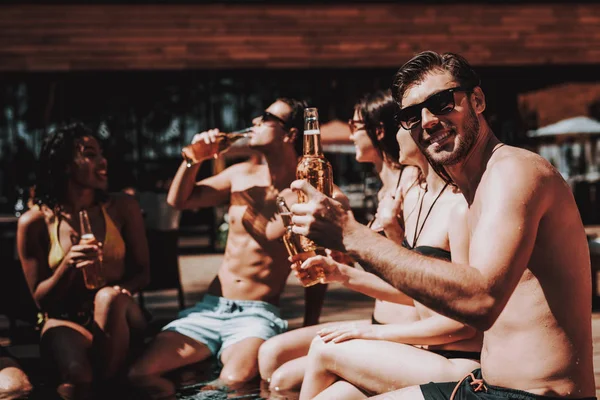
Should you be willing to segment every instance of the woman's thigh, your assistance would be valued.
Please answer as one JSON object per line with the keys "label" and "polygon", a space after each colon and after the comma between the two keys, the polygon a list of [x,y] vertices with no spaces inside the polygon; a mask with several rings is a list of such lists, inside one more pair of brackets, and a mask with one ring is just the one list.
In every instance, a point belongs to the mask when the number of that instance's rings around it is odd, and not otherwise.
{"label": "woman's thigh", "polygon": [[97,292],[94,301],[94,318],[100,326],[106,326],[110,318],[113,324],[117,319],[125,319],[128,325],[131,329],[141,331],[145,329],[146,325],[146,320],[141,309],[132,297],[119,292],[111,287],[105,287]]}
{"label": "woman's thigh", "polygon": [[332,322],[295,329],[273,337],[266,341],[261,348],[259,356],[260,362],[269,362],[264,358],[277,358],[275,369],[288,361],[307,355],[312,341],[315,337],[320,329],[330,326],[339,326],[348,323],[371,323],[367,320],[359,320],[357,321],[352,321]]}
{"label": "woman's thigh", "polygon": [[55,364],[58,368],[62,375],[78,375],[83,379],[87,380],[91,374],[90,351],[93,340],[93,334],[82,326],[70,321],[55,319],[49,319],[43,326],[40,345],[42,356]]}
{"label": "woman's thigh", "polygon": [[319,351],[329,371],[358,387],[373,393],[382,393],[410,386],[422,384],[432,381],[455,381],[459,380],[472,370],[479,367],[479,362],[461,359],[451,360],[431,352],[408,345],[385,341],[355,339],[337,344],[329,343],[321,345],[315,350]]}

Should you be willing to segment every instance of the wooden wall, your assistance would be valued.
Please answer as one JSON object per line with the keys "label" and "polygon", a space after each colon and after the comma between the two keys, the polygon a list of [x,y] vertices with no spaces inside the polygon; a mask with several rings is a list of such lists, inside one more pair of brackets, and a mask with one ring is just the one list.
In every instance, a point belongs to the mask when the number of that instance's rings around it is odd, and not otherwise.
{"label": "wooden wall", "polygon": [[418,51],[428,49],[460,52],[474,64],[500,66],[553,64],[600,64],[600,4],[552,4],[519,5],[485,4],[472,5],[358,4],[310,5],[213,4],[203,5],[22,5],[0,6],[0,71],[41,71],[244,68],[378,67],[397,67]]}

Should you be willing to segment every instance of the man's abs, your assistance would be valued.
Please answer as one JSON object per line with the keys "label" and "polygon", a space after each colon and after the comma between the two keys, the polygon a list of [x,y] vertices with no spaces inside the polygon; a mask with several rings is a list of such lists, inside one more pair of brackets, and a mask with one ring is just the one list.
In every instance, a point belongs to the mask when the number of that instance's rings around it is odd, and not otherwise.
{"label": "man's abs", "polygon": [[209,288],[209,293],[215,295],[235,300],[260,300],[275,304],[278,300],[290,271],[289,262],[284,251],[268,254],[257,244],[247,243],[243,246],[236,246],[232,249],[229,242],[224,257],[218,272],[218,276]]}
{"label": "man's abs", "polygon": [[[592,396],[595,392],[590,342],[591,338],[588,324],[578,321],[580,317],[569,311],[578,307],[568,307],[564,310],[565,305],[571,303],[573,299],[560,299],[546,293],[531,272],[527,270],[500,316],[491,329],[485,332],[481,363],[484,379],[491,385],[522,390],[540,395],[578,398]],[[562,303],[559,307],[556,302]]]}

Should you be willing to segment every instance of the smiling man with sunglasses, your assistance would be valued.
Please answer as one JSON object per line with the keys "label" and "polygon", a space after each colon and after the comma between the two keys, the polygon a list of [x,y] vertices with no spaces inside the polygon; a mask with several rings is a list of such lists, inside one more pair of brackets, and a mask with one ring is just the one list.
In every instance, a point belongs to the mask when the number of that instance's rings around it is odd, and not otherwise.
{"label": "smiling man with sunglasses", "polygon": [[[215,356],[223,365],[220,379],[230,386],[255,378],[258,372],[258,349],[265,340],[286,330],[287,322],[281,318],[278,303],[290,271],[287,252],[281,239],[286,230],[280,218],[276,218],[276,196],[282,196],[292,203],[298,197],[288,187],[294,179],[298,157],[297,149],[301,144],[305,103],[297,100],[282,98],[276,101],[254,120],[249,146],[264,154],[264,163],[243,162],[235,164],[217,175],[195,182],[200,163],[188,166],[184,161],[175,176],[168,195],[168,203],[179,209],[194,209],[229,204],[229,230],[223,261],[203,300],[195,306],[180,313],[180,318],[167,325],[151,344],[149,348],[133,366],[129,375],[139,384],[152,387],[164,384],[156,375]],[[316,285],[305,290],[305,325],[317,324],[326,286]],[[218,130],[214,129],[197,135],[194,139],[209,142],[217,140]],[[209,154],[204,161],[213,158]]]}
{"label": "smiling man with sunglasses", "polygon": [[291,188],[307,192],[310,202],[293,206],[293,231],[305,234],[323,246],[345,251],[399,289],[437,312],[485,331],[480,370],[476,370],[460,382],[423,384],[382,395],[380,399],[477,399],[517,398],[522,400],[549,399],[545,396],[579,399],[595,397],[591,331],[591,287],[590,258],[584,228],[570,188],[555,168],[537,154],[500,143],[482,115],[487,104],[476,74],[465,59],[455,54],[424,52],[407,62],[396,74],[393,86],[394,97],[401,107],[397,117],[402,129],[407,129],[433,165],[456,184],[466,198],[468,207],[454,211],[465,214],[463,230],[469,239],[469,263],[457,264],[416,254],[362,227],[334,201],[325,197],[303,181],[294,181]]}

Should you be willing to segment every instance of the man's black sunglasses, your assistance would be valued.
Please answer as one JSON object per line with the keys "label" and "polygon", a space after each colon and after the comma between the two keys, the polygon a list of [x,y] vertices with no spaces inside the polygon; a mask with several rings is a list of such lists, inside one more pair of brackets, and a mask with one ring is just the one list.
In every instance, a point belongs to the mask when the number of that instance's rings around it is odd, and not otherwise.
{"label": "man's black sunglasses", "polygon": [[444,90],[434,94],[421,103],[404,108],[399,110],[396,115],[396,122],[405,129],[409,130],[415,128],[421,121],[422,112],[423,108],[427,108],[432,113],[436,115],[443,115],[452,111],[455,107],[454,92],[470,92],[473,90],[460,87],[455,87]]}
{"label": "man's black sunglasses", "polygon": [[267,111],[264,111],[261,117],[261,122],[276,122],[280,123],[283,127],[287,129],[288,122],[283,119],[282,118]]}

